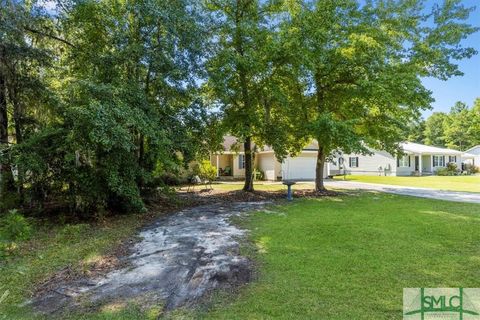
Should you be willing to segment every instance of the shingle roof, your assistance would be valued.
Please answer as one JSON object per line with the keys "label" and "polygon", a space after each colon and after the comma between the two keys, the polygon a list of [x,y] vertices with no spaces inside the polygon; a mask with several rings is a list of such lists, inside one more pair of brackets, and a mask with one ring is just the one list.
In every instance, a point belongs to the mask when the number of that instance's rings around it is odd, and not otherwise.
{"label": "shingle roof", "polygon": [[421,144],[409,142],[403,142],[405,143],[401,143],[401,146],[405,152],[410,153],[414,153],[419,154],[417,153],[436,154],[447,154],[460,155],[463,153],[460,151],[451,149],[435,147],[433,146],[429,146]]}

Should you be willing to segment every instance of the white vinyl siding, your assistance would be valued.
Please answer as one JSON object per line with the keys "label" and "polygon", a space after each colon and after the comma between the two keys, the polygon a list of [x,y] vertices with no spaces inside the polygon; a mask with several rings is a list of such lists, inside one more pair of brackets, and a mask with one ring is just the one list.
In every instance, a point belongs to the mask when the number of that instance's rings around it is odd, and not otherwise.
{"label": "white vinyl siding", "polygon": [[[331,173],[334,174],[344,174],[343,173],[355,175],[379,175],[379,171],[388,175],[395,174],[396,166],[396,159],[390,154],[384,151],[380,151],[370,150],[374,153],[370,155],[344,154],[337,157],[336,163],[330,164]],[[338,161],[341,156],[344,160],[344,164],[340,168],[339,161]],[[356,163],[358,167],[351,166],[356,164],[354,159],[352,164],[350,158],[354,158],[358,159]]]}
{"label": "white vinyl siding", "polygon": [[359,157],[349,157],[349,167],[354,168],[358,168],[359,166]]}
{"label": "white vinyl siding", "polygon": [[445,167],[445,156],[441,155],[433,155],[433,167]]}

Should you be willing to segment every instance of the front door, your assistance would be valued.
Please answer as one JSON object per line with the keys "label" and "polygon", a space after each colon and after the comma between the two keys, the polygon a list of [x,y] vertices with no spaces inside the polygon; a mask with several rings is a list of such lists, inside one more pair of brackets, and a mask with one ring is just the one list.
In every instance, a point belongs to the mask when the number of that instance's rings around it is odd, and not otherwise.
{"label": "front door", "polygon": [[419,156],[415,156],[415,171],[419,171]]}

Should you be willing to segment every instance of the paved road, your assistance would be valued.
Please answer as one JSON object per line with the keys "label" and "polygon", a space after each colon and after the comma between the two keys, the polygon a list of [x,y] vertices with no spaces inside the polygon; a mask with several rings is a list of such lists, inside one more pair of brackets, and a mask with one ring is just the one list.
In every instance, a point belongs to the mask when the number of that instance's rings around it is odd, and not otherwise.
{"label": "paved road", "polygon": [[377,184],[359,182],[341,181],[334,180],[336,181],[329,180],[324,182],[327,187],[337,188],[369,190],[396,194],[435,199],[458,202],[479,203],[480,205],[480,193],[466,192],[448,191],[425,188],[411,187]]}

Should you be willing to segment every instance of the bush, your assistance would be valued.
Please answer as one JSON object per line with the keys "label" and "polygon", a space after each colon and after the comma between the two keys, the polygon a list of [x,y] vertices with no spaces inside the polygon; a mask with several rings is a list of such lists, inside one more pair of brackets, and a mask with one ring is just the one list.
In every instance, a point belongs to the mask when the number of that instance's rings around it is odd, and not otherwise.
{"label": "bush", "polygon": [[265,180],[265,176],[264,172],[256,168],[255,168],[253,172],[254,174],[254,178],[255,180],[259,180],[260,181]]}
{"label": "bush", "polygon": [[447,167],[438,169],[436,172],[437,175],[442,176],[451,176],[458,175],[460,174],[460,170],[458,169],[456,164],[451,162],[447,164]]}
{"label": "bush", "polygon": [[8,214],[2,219],[2,226],[0,230],[0,235],[4,240],[13,241],[23,241],[27,240],[31,237],[32,233],[32,229],[31,225],[26,218],[22,215],[16,210],[10,210]]}
{"label": "bush", "polygon": [[197,165],[195,169],[195,174],[196,174],[203,180],[213,181],[216,179],[217,173],[217,168],[211,164],[212,163],[208,160],[204,160],[197,164]]}
{"label": "bush", "polygon": [[471,164],[465,164],[464,171],[468,174],[474,174],[479,172],[479,168]]}

